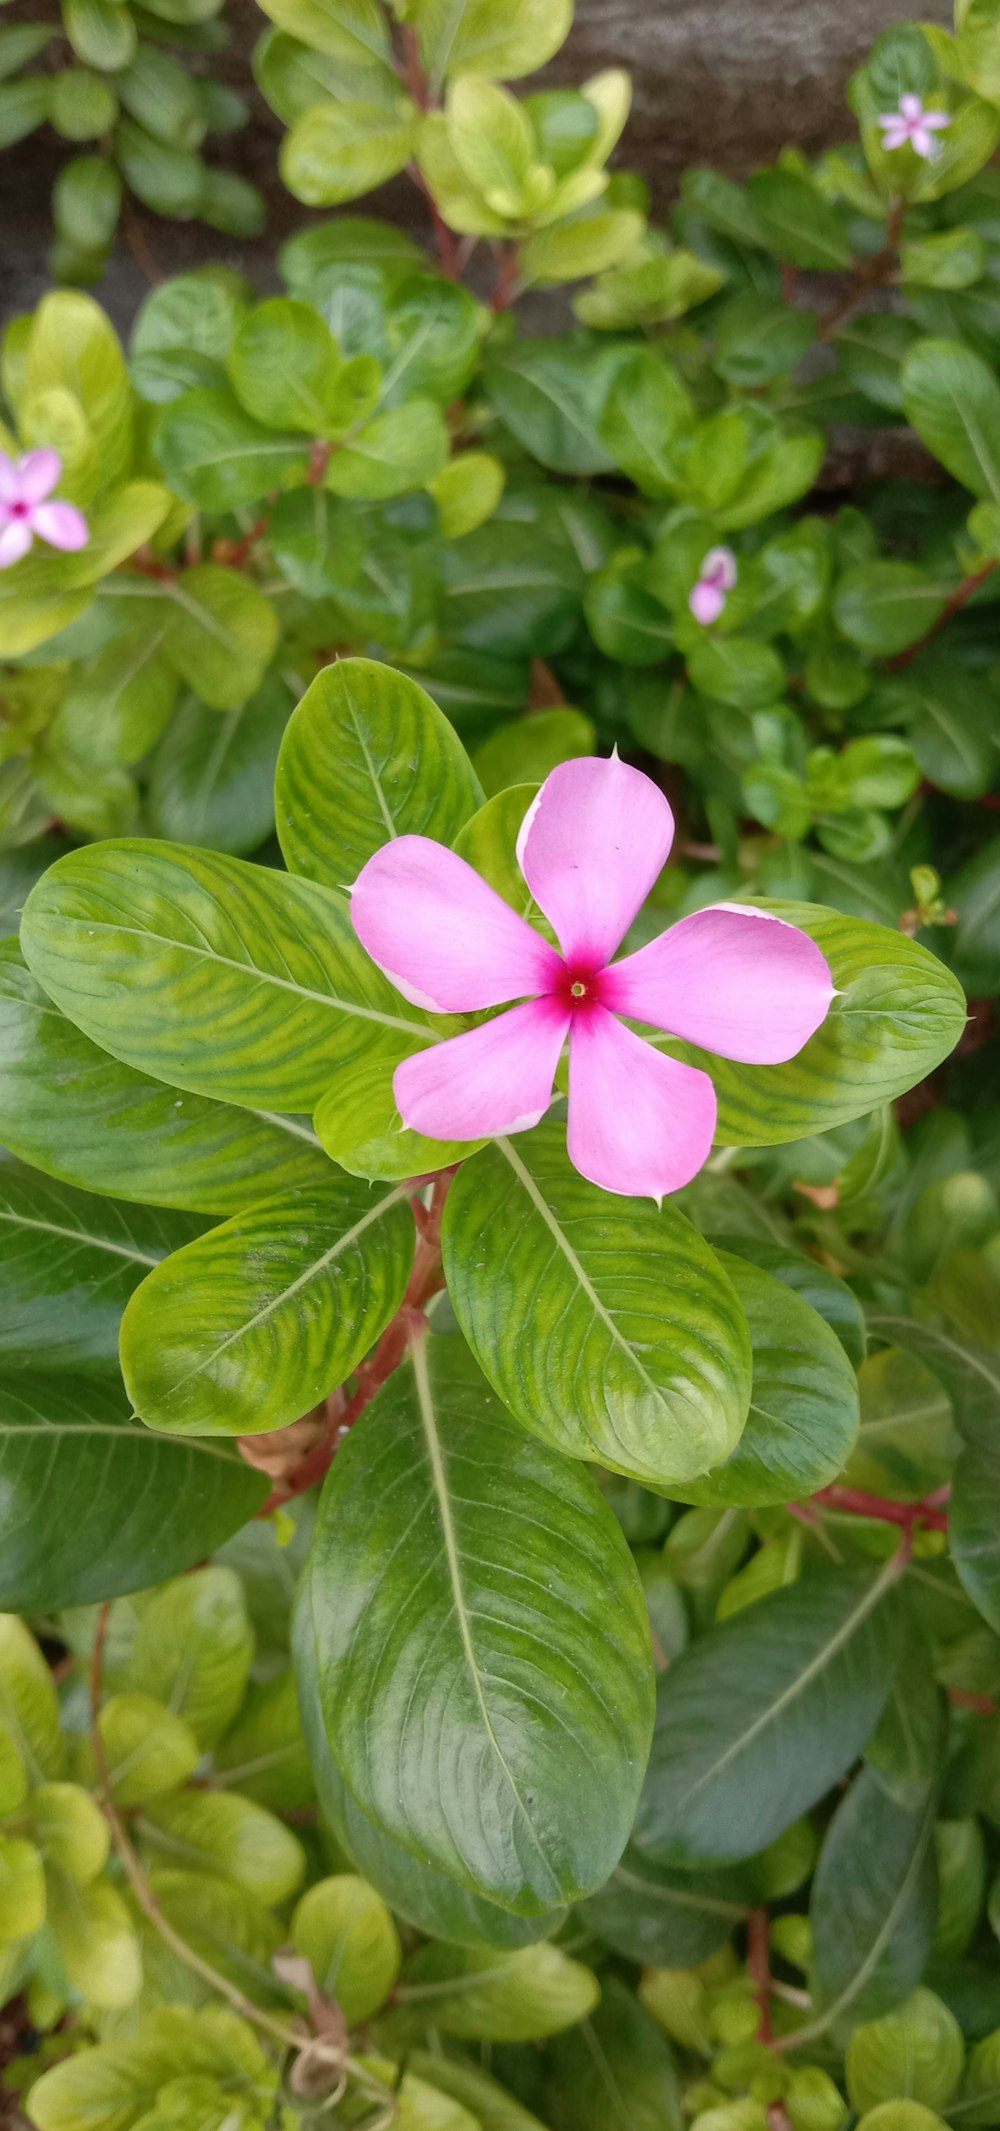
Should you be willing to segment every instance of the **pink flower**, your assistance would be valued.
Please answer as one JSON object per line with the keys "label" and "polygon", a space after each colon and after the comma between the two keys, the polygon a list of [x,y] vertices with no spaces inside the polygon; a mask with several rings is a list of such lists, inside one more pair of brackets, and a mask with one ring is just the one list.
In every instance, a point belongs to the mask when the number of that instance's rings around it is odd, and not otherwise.
{"label": "pink flower", "polygon": [[902,94],[898,111],[879,116],[878,122],[884,133],[883,147],[888,151],[896,150],[909,142],[918,156],[928,160],[934,160],[940,152],[940,145],[934,138],[934,133],[948,127],[951,122],[950,114],[938,111],[925,112],[922,98],[916,93]]}
{"label": "pink flower", "polygon": [[562,942],[561,954],[534,930],[457,854],[424,836],[403,836],[381,848],[366,864],[352,890],[353,926],[369,955],[407,999],[432,1011],[451,1014],[509,1005],[512,1010],[404,1060],[393,1077],[396,1102],[405,1125],[432,1138],[457,1141],[487,1138],[536,1126],[550,1103],[558,1059],[569,1038],[569,1157],[582,1175],[613,1194],[661,1197],[686,1185],[709,1157],[716,1123],[716,1095],[709,1074],[677,1061],[628,1029],[620,1016],[646,1023],[729,1058],[768,1065],[792,1058],[822,1023],[834,992],[824,955],[801,930],[760,912],[727,903],[695,913],[620,963],[611,959],[660,873],[671,846],[674,823],[668,801],[651,779],[614,758],[574,760],[553,770],[528,811],[518,841],[518,859],[531,894]]}
{"label": "pink flower", "polygon": [[86,546],[89,536],[87,522],[79,510],[67,502],[48,500],[62,473],[62,459],[54,449],[44,448],[30,452],[15,461],[0,451],[0,569],[12,566],[29,552],[34,535],[62,550],[74,551]]}
{"label": "pink flower", "polygon": [[737,579],[737,565],[732,551],[726,547],[718,547],[709,551],[703,561],[699,578],[689,597],[690,610],[698,622],[708,626],[718,620],[725,607],[728,592],[734,587]]}

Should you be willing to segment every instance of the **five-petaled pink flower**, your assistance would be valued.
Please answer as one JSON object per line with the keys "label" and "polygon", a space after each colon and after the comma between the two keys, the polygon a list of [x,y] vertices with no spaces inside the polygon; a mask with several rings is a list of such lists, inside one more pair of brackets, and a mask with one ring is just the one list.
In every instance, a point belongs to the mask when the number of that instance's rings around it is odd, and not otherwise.
{"label": "five-petaled pink flower", "polygon": [[518,840],[517,856],[531,896],[562,942],[561,954],[524,920],[456,853],[426,837],[407,835],[385,845],[366,864],[352,890],[353,925],[369,955],[410,1002],[440,1013],[474,1012],[506,1004],[510,1011],[408,1057],[394,1072],[394,1093],[404,1123],[421,1134],[448,1141],[478,1140],[535,1126],[551,1102],[559,1055],[569,1038],[568,1156],[583,1176],[612,1193],[660,1198],[687,1185],[709,1156],[716,1124],[716,1096],[710,1075],[671,1057],[624,1026],[625,1016],[727,1057],[763,1065],[793,1058],[823,1021],[834,993],[827,961],[805,932],[761,912],[726,903],[693,914],[623,961],[611,960],[667,860],[675,824],[666,798],[651,780],[616,757],[565,762],[550,774],[529,809]]}
{"label": "five-petaled pink flower", "polygon": [[30,452],[15,461],[0,451],[0,569],[12,566],[28,553],[35,535],[58,549],[76,551],[88,544],[89,532],[86,518],[69,502],[48,500],[62,473],[62,461],[58,452],[47,447]]}
{"label": "five-petaled pink flower", "polygon": [[928,160],[934,160],[940,152],[940,145],[933,135],[951,124],[951,115],[941,111],[925,111],[921,96],[912,92],[903,94],[897,111],[879,116],[878,122],[883,131],[883,146],[888,152],[898,149],[909,143],[917,155]]}
{"label": "five-petaled pink flower", "polygon": [[737,581],[737,566],[734,554],[728,547],[721,546],[712,549],[707,553],[702,563],[698,580],[689,597],[690,610],[698,622],[707,626],[717,621],[725,608],[727,596]]}

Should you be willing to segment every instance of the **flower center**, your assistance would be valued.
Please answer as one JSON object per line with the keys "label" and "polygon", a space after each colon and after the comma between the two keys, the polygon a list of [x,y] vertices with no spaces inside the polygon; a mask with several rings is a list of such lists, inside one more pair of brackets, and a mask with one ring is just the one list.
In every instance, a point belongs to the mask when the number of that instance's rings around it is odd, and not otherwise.
{"label": "flower center", "polygon": [[570,966],[565,973],[558,987],[558,996],[565,1007],[573,1014],[584,1013],[600,1002],[600,971]]}
{"label": "flower center", "polygon": [[11,517],[18,519],[22,519],[28,516],[29,506],[23,501],[19,500],[12,503],[9,507]]}
{"label": "flower center", "polygon": [[570,988],[570,996],[578,1000],[587,997],[587,985],[581,981],[575,981]]}

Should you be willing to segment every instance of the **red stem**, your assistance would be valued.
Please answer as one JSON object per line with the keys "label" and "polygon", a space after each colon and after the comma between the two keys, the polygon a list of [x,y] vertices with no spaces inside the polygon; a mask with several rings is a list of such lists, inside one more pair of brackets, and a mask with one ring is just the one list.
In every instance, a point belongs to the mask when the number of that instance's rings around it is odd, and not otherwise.
{"label": "red stem", "polygon": [[997,570],[998,561],[992,558],[981,570],[966,577],[949,598],[937,619],[917,642],[888,661],[889,671],[901,671],[908,667],[931,641],[945,628],[948,623],[968,602],[988,578]]}
{"label": "red stem", "polygon": [[750,1910],[747,1921],[748,1944],[747,1951],[747,1969],[754,1988],[754,1993],[761,2015],[761,2024],[757,2039],[769,2046],[773,2040],[771,2009],[771,1980],[769,1960],[769,1920],[766,1908],[758,1907]]}
{"label": "red stem", "polygon": [[[404,25],[402,31],[403,62],[399,71],[409,94],[420,111],[424,113],[436,107],[421,58],[418,33],[412,25]],[[455,237],[442,216],[417,162],[410,162],[407,172],[427,197],[432,217],[439,263],[443,274],[452,281],[460,279],[460,262]]]}
{"label": "red stem", "polygon": [[911,1535],[916,1526],[941,1531],[948,1531],[948,1513],[942,1505],[949,1499],[950,1489],[942,1489],[918,1502],[905,1503],[870,1494],[851,1487],[834,1484],[816,1493],[810,1500],[810,1504],[893,1524]]}
{"label": "red stem", "polygon": [[490,306],[494,313],[500,313],[511,307],[520,264],[518,245],[511,244],[499,250],[497,279],[490,301]]}

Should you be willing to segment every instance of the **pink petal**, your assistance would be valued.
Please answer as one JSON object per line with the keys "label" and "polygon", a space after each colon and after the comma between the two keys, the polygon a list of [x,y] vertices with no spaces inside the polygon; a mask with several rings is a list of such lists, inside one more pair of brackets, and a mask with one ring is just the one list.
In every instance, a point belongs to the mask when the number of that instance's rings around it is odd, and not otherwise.
{"label": "pink petal", "polygon": [[710,579],[727,591],[733,588],[737,579],[737,568],[736,559],[731,549],[722,546],[710,550],[706,556],[702,565],[702,577]]}
{"label": "pink petal", "polygon": [[58,452],[50,448],[42,448],[26,454],[19,460],[16,470],[20,500],[32,505],[42,502],[51,492],[58,482],[62,469],[62,461]]}
{"label": "pink petal", "polygon": [[571,1017],[555,1000],[541,999],[518,1006],[477,1028],[424,1050],[401,1063],[394,1076],[394,1091],[400,1115],[410,1128],[432,1138],[448,1140],[480,1139],[529,1128],[537,1124],[550,1103],[556,1067]]}
{"label": "pink petal", "polygon": [[824,1020],[834,994],[829,968],[817,945],[801,930],[768,914],[734,905],[720,905],[692,914],[632,956],[604,973],[601,997],[609,1010],[663,1029],[702,1048],[748,1063],[777,1064],[796,1055]]}
{"label": "pink petal", "polygon": [[920,120],[923,116],[923,104],[921,95],[908,91],[901,96],[899,109],[904,119],[909,121]]}
{"label": "pink petal", "polygon": [[36,503],[31,513],[31,523],[36,533],[50,544],[64,551],[76,551],[87,545],[89,534],[87,521],[77,507],[62,501]]}
{"label": "pink petal", "polygon": [[885,128],[884,148],[888,151],[895,151],[906,145],[910,138],[910,131],[906,122],[898,119],[894,119],[890,121],[883,121]]}
{"label": "pink petal", "polygon": [[526,924],[464,860],[444,846],[424,837],[409,834],[385,845],[366,863],[351,892],[351,915],[356,933],[370,956],[410,1002],[437,1012],[473,1011],[550,991],[565,975],[556,951]]}
{"label": "pink petal", "polygon": [[707,1160],[714,1136],[717,1104],[713,1083],[705,1072],[686,1066],[643,1041],[599,1005],[576,1017],[571,1033],[568,1151],[571,1162],[585,1178],[612,1193],[628,1196],[650,1196],[657,1200],[687,1185]]}
{"label": "pink petal", "polygon": [[923,124],[926,129],[938,130],[948,127],[951,123],[951,114],[943,112],[926,112],[923,117]]}
{"label": "pink petal", "polygon": [[718,620],[724,609],[726,602],[725,592],[716,584],[703,579],[696,584],[689,597],[690,609],[696,620],[705,626],[709,626]]}
{"label": "pink petal", "polygon": [[32,531],[26,520],[13,520],[0,531],[0,569],[7,568],[18,562],[30,549],[32,541]]}
{"label": "pink petal", "polygon": [[659,788],[647,777],[614,757],[609,760],[586,758],[560,764],[546,779],[526,815],[518,840],[517,857],[534,899],[554,927],[570,964],[595,972],[610,959],[662,869],[670,849],[674,825],[670,806]]}
{"label": "pink petal", "polygon": [[913,129],[909,137],[915,153],[922,158],[928,160],[935,160],[939,152],[939,145],[931,132],[922,125]]}
{"label": "pink petal", "polygon": [[0,506],[20,500],[20,486],[16,464],[7,454],[0,452]]}

